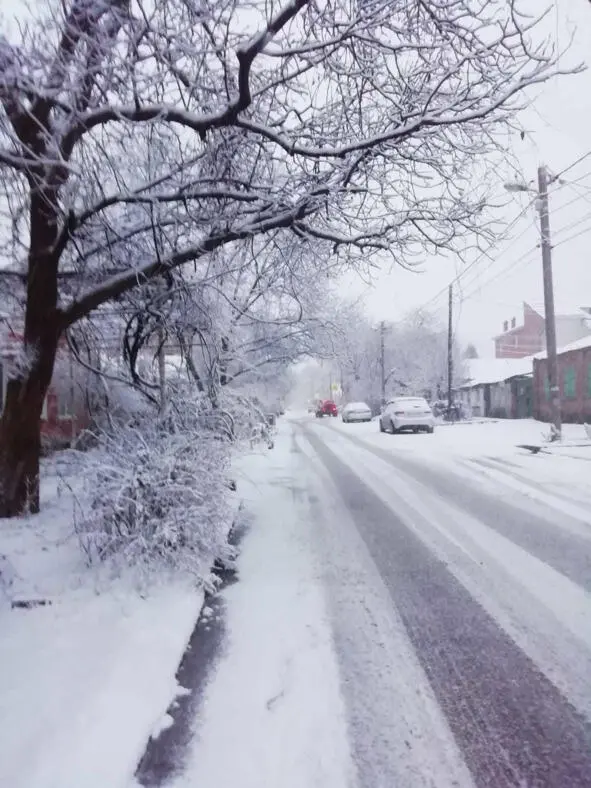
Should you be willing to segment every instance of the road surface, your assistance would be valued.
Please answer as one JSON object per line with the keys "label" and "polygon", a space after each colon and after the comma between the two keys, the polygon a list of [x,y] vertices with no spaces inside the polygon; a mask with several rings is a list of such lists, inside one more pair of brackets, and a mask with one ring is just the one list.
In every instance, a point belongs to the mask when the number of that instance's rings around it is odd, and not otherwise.
{"label": "road surface", "polygon": [[591,784],[591,513],[587,519],[583,507],[571,508],[558,495],[532,500],[518,491],[464,473],[463,466],[396,451],[395,437],[386,435],[368,442],[360,430],[347,431],[329,422],[301,421],[294,428],[293,446],[315,483],[306,485],[319,553],[324,557],[324,582],[329,598],[339,668],[358,785],[367,788],[474,786],[481,788],[583,788]]}

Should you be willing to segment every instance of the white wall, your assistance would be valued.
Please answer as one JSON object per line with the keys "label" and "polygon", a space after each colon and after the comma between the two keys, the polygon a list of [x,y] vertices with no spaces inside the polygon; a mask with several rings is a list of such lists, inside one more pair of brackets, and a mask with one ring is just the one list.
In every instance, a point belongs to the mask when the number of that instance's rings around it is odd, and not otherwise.
{"label": "white wall", "polygon": [[482,386],[460,390],[459,397],[462,404],[470,416],[480,416],[484,415],[484,390]]}
{"label": "white wall", "polygon": [[558,348],[562,347],[591,334],[591,320],[582,316],[577,315],[571,316],[559,316],[556,316],[556,330],[557,344]]}

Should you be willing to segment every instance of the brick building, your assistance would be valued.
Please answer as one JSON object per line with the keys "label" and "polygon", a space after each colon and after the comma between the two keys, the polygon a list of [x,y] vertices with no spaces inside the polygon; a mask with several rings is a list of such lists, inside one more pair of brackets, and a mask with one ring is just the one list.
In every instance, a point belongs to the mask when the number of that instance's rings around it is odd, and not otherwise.
{"label": "brick building", "polygon": [[[562,416],[565,422],[591,423],[591,336],[586,336],[558,350],[558,374],[560,389]],[[550,393],[548,382],[547,357],[544,352],[534,358],[534,414],[537,419],[544,421],[551,421]]]}
{"label": "brick building", "polygon": [[[503,333],[495,338],[495,358],[521,358],[539,353],[546,349],[545,332],[545,321],[543,310],[535,310],[528,304],[524,302],[523,307],[523,323],[518,326],[515,316],[503,323]],[[580,307],[569,312],[559,311],[555,317],[557,346],[562,347],[591,334],[591,307]]]}
{"label": "brick building", "polygon": [[[63,362],[69,352],[63,343],[58,355],[55,373],[44,402],[41,418],[41,436],[49,444],[66,444],[71,442],[81,430],[89,426],[90,418],[83,399],[79,395],[70,379],[70,370],[66,376],[67,380],[59,379],[63,374]],[[22,336],[9,330],[0,336],[0,415],[4,407],[9,370],[21,348]],[[66,363],[66,369],[70,365]]]}
{"label": "brick building", "polygon": [[503,333],[495,337],[495,355],[496,359],[523,358],[538,353],[545,349],[545,321],[543,316],[524,301],[523,308],[523,322],[518,327],[516,318],[514,317],[504,322],[503,327]]}

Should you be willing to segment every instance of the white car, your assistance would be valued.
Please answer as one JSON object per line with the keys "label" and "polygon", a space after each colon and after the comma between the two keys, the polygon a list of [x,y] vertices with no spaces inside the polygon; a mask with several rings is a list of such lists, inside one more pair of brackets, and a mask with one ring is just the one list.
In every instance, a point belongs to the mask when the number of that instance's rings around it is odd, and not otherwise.
{"label": "white car", "polygon": [[423,431],[430,433],[434,433],[435,419],[432,409],[424,398],[416,397],[399,397],[388,402],[380,417],[379,424],[380,432],[390,432],[395,434],[403,430],[410,430],[416,433]]}
{"label": "white car", "polygon": [[341,411],[342,420],[344,423],[355,422],[369,422],[372,418],[372,413],[370,408],[365,402],[353,402],[345,405]]}

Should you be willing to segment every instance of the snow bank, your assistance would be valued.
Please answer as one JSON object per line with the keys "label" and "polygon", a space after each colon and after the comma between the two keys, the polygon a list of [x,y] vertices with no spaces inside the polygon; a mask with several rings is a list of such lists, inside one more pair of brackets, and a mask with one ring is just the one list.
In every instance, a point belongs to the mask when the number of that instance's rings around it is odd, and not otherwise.
{"label": "snow bank", "polygon": [[[174,675],[202,603],[202,593],[181,584],[161,585],[143,597],[122,582],[110,586],[109,593],[97,594],[98,575],[87,571],[72,528],[73,493],[62,491],[54,469],[43,476],[43,514],[19,521],[13,520],[0,522],[0,551],[4,584],[0,597],[0,717],[3,721],[0,737],[0,785],[21,788],[112,788],[128,785],[147,740],[178,689]],[[10,608],[12,598],[45,598],[52,604],[28,610]]]}

